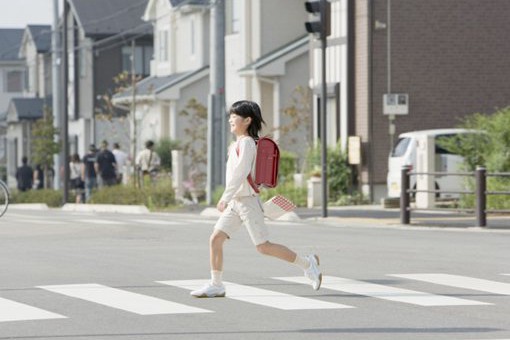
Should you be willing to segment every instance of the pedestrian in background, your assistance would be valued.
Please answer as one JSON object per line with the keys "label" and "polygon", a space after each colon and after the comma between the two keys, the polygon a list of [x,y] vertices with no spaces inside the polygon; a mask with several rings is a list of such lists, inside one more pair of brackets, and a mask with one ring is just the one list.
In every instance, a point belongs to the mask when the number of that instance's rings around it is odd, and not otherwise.
{"label": "pedestrian in background", "polygon": [[294,264],[304,270],[305,276],[310,279],[315,290],[319,290],[322,279],[322,274],[319,268],[319,258],[315,254],[300,256],[285,246],[270,242],[268,230],[264,220],[264,215],[258,195],[249,183],[248,177],[251,173],[254,164],[256,153],[256,140],[258,140],[263,121],[259,105],[250,101],[238,101],[231,106],[229,114],[230,131],[235,135],[236,141],[230,144],[226,169],[226,185],[225,190],[217,205],[217,209],[222,213],[214,228],[209,240],[210,254],[211,281],[200,289],[190,292],[193,297],[223,297],[226,293],[222,280],[223,268],[223,244],[228,239],[244,224],[258,252],[265,255],[269,255]]}
{"label": "pedestrian in background", "polygon": [[160,165],[161,161],[159,155],[153,150],[154,146],[154,142],[150,140],[145,143],[145,149],[138,154],[136,158],[136,164],[140,172],[141,172],[143,181],[141,182],[145,185],[151,183],[152,179],[156,175]]}
{"label": "pedestrian in background", "polygon": [[112,152],[114,155],[116,161],[117,167],[117,183],[119,184],[123,183],[123,180],[127,179],[125,175],[128,156],[127,153],[121,150],[120,146],[117,142],[113,144],[113,148]]}
{"label": "pedestrian in background", "polygon": [[33,171],[32,167],[28,164],[28,159],[25,155],[22,158],[22,165],[17,169],[16,174],[17,186],[18,190],[23,191],[23,192],[32,189],[33,181]]}
{"label": "pedestrian in background", "polygon": [[116,171],[116,160],[114,155],[108,148],[108,142],[104,139],[101,144],[101,150],[97,153],[96,157],[95,168],[98,178],[100,178],[99,187],[108,186],[112,186],[117,184]]}
{"label": "pedestrian in background", "polygon": [[82,163],[78,154],[76,153],[70,157],[70,161],[69,165],[70,169],[70,188],[74,191],[75,197],[75,203],[82,203],[84,200],[84,183],[82,179]]}
{"label": "pedestrian in background", "polygon": [[83,157],[82,170],[82,180],[84,181],[85,191],[85,201],[88,203],[90,200],[92,192],[97,186],[97,177],[95,169],[96,157],[97,150],[95,144],[90,144],[88,153]]}

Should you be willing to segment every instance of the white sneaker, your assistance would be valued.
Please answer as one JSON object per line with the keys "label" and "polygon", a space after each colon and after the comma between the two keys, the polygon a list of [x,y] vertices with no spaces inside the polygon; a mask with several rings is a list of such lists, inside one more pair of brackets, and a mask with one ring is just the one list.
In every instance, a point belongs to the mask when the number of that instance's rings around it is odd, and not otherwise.
{"label": "white sneaker", "polygon": [[305,270],[305,276],[312,281],[312,286],[314,290],[319,290],[322,280],[322,274],[319,267],[319,258],[316,254],[312,254],[305,257],[310,261],[310,266],[309,268]]}
{"label": "white sneaker", "polygon": [[201,288],[197,290],[191,292],[190,295],[199,298],[205,298],[224,297],[225,295],[225,288],[222,284],[221,286],[213,285],[212,283],[208,283]]}

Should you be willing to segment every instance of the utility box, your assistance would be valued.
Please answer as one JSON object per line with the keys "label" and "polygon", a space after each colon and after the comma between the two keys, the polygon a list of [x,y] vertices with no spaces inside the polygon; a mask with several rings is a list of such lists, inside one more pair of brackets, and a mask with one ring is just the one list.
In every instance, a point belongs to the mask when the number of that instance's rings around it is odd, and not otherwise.
{"label": "utility box", "polygon": [[[418,173],[430,173],[435,172],[435,141],[434,136],[422,135],[417,138],[416,171]],[[416,194],[416,207],[419,209],[426,209],[434,207],[435,199],[435,193],[430,191],[435,190],[434,177],[432,174],[424,175],[426,174],[418,174],[417,177],[416,188],[418,191]],[[423,190],[426,192],[419,192]]]}

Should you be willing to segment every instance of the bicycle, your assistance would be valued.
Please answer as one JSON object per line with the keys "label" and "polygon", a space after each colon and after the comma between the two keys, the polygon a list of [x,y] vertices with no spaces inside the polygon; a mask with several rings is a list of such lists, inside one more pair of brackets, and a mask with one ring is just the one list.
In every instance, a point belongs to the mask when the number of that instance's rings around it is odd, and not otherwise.
{"label": "bicycle", "polygon": [[7,210],[9,203],[9,190],[6,183],[4,181],[0,180],[0,217],[2,217]]}

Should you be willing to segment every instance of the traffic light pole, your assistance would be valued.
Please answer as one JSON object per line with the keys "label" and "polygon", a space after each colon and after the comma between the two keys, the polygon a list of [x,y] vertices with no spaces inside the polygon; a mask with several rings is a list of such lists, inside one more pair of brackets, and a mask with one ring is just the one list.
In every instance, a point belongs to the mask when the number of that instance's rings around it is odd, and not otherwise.
{"label": "traffic light pole", "polygon": [[322,143],[321,152],[322,172],[321,176],[322,182],[322,217],[328,217],[328,211],[327,207],[328,199],[327,190],[328,192],[327,183],[327,140],[326,136],[327,130],[326,126],[327,126],[326,120],[327,118],[327,92],[326,69],[326,58],[327,38],[324,34],[321,37],[321,50],[322,66],[321,64],[322,72],[322,84],[321,103],[322,107],[321,112],[321,135]]}

